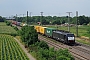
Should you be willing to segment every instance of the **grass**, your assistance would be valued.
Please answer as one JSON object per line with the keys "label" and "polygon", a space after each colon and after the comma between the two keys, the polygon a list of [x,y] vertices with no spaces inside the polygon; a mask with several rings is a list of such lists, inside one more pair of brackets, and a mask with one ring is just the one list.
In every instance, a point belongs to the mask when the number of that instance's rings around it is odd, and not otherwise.
{"label": "grass", "polygon": [[17,31],[15,30],[10,26],[6,26],[6,24],[2,22],[0,22],[0,34],[17,34]]}
{"label": "grass", "polygon": [[2,22],[0,22],[0,26],[6,26],[6,23]]}
{"label": "grass", "polygon": [[78,42],[88,45],[90,45],[90,41],[84,40],[75,40]]}

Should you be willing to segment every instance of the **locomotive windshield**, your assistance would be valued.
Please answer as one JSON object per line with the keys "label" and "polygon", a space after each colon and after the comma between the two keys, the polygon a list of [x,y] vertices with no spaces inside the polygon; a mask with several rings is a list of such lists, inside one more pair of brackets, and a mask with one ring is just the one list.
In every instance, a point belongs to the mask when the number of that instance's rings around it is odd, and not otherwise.
{"label": "locomotive windshield", "polygon": [[74,34],[67,34],[68,37],[74,37]]}

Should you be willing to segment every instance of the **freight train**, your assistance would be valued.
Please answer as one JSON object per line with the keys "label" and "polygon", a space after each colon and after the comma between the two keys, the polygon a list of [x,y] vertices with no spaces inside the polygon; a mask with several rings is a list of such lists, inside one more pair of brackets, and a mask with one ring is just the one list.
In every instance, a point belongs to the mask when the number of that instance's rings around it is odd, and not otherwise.
{"label": "freight train", "polygon": [[67,31],[59,30],[58,30],[54,28],[50,28],[41,26],[34,26],[37,32],[41,34],[54,39],[64,43],[67,44],[72,45],[70,44],[75,44],[75,38],[74,34]]}
{"label": "freight train", "polygon": [[19,22],[15,21],[12,21],[11,23],[17,26],[22,26],[20,27],[25,26],[28,24]]}
{"label": "freight train", "polygon": [[[75,38],[74,34],[67,31],[59,30],[58,30],[55,28],[51,28],[40,26],[34,26],[34,27],[38,33],[39,33],[46,36],[54,39],[62,42],[70,45],[71,44],[75,44]],[[27,25],[27,24],[15,21],[12,21],[12,24],[19,26],[22,26],[20,27],[25,26]]]}

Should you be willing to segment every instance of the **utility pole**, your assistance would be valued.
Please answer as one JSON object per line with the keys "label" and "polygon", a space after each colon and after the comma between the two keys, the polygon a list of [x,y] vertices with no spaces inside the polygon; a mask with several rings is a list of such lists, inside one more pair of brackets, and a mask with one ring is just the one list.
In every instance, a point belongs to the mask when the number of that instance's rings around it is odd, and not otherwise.
{"label": "utility pole", "polygon": [[17,25],[17,21],[18,21],[17,17],[17,13],[16,16],[16,27]]}
{"label": "utility pole", "polygon": [[70,33],[70,14],[73,12],[65,12],[69,14],[68,19],[68,30]]}
{"label": "utility pole", "polygon": [[78,11],[76,11],[76,34],[78,38]]}
{"label": "utility pole", "polygon": [[42,22],[43,18],[42,20],[43,16],[43,12],[39,12],[41,13],[41,20],[40,21],[42,26]]}
{"label": "utility pole", "polygon": [[[33,12],[30,12],[30,19],[31,21],[31,13]],[[30,22],[29,20],[29,25],[30,23]]]}
{"label": "utility pole", "polygon": [[27,21],[26,22],[28,26],[28,10],[27,12]]}
{"label": "utility pole", "polygon": [[17,13],[16,15],[16,22],[17,20]]}

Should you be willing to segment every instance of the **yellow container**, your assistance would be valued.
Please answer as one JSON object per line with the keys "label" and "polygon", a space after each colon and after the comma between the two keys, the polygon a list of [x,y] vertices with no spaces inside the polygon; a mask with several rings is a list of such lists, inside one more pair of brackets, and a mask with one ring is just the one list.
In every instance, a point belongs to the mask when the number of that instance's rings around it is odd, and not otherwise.
{"label": "yellow container", "polygon": [[45,33],[45,28],[48,28],[46,27],[42,27],[41,25],[40,29],[40,33],[44,35]]}
{"label": "yellow container", "polygon": [[36,31],[39,33],[40,33],[40,27],[42,26],[34,26]]}

